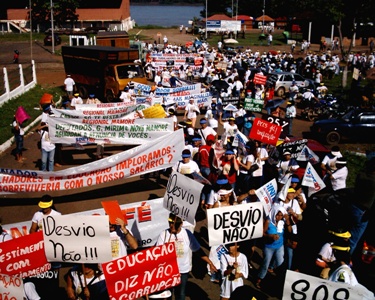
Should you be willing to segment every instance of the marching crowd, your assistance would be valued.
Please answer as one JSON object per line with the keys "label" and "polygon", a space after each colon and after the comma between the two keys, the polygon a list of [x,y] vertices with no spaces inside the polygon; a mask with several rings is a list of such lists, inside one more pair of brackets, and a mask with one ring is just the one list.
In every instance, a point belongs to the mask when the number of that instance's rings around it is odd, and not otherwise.
{"label": "marching crowd", "polygon": [[[223,110],[221,98],[229,94],[241,99],[245,93],[256,99],[273,100],[274,86],[253,83],[254,73],[268,74],[273,71],[297,72],[314,81],[313,89],[319,87],[324,79],[330,79],[340,72],[339,57],[328,50],[323,53],[313,53],[304,48],[304,58],[296,59],[293,54],[279,51],[264,53],[248,49],[227,55],[219,48],[209,47],[204,43],[195,50],[204,57],[201,67],[194,70],[190,67],[170,71],[166,68],[159,70],[154,66],[152,60],[146,65],[146,72],[152,73],[156,85],[163,81],[161,76],[177,77],[169,82],[175,86],[179,79],[191,79],[195,72],[204,86],[213,91],[212,100],[204,116],[192,97],[185,109],[182,123],[178,124],[175,109],[167,110],[166,115],[175,119],[175,128],[184,127],[185,148],[181,154],[181,159],[171,169],[192,178],[193,173],[200,175],[206,184],[201,194],[200,212],[225,206],[233,206],[260,201],[254,192],[272,179],[277,179],[277,194],[268,213],[264,211],[263,237],[255,240],[212,246],[207,256],[193,232],[185,228],[183,220],[171,213],[168,220],[169,227],[161,232],[157,241],[157,246],[172,241],[176,244],[178,265],[181,276],[181,284],[173,290],[175,299],[185,299],[188,278],[193,266],[193,251],[206,263],[212,283],[220,284],[220,296],[222,300],[230,299],[234,290],[244,285],[249,275],[257,289],[263,289],[267,274],[281,278],[287,269],[302,272],[336,282],[343,282],[355,286],[359,284],[352,270],[352,257],[369,222],[375,197],[375,159],[369,160],[357,176],[355,187],[351,189],[345,188],[348,175],[347,161],[336,145],[316,167],[326,186],[320,197],[337,196],[339,200],[350,198],[350,204],[345,211],[332,211],[327,225],[323,219],[312,220],[309,212],[314,211],[316,203],[307,194],[299,171],[303,166],[291,149],[287,149],[275,156],[278,148],[248,138],[256,115],[239,105],[237,111],[229,114]],[[109,299],[100,265],[88,264],[70,269],[65,277],[67,298]],[[137,241],[131,232],[119,218],[115,224],[110,224],[113,254],[113,259],[127,255],[127,248],[137,251]],[[47,119],[43,119],[40,127],[42,146],[42,170],[53,171],[55,151],[54,145],[48,144]],[[42,215],[59,214],[54,208],[52,198],[46,194],[39,203],[40,210],[33,217],[30,233],[40,230]],[[350,65],[364,71],[374,65],[374,55],[356,54],[352,53]],[[64,85],[70,99],[63,102],[63,106],[70,108],[84,102],[73,91],[74,84],[68,77]],[[32,300],[43,299],[38,294],[38,288],[30,281],[25,281],[26,298]],[[119,99],[125,102],[134,100],[133,88],[130,84],[121,94]],[[307,237],[307,228],[315,225],[323,228],[322,235],[317,237]],[[292,88],[285,117],[291,119],[295,117]],[[253,262],[255,248],[261,249],[262,259],[257,270]],[[313,243],[313,258],[309,261],[305,251],[306,239]],[[181,53],[182,47],[166,45],[165,53]],[[149,295],[149,298],[171,298],[171,291],[163,291],[162,295]],[[214,81],[224,80],[229,84],[224,88],[213,88]],[[88,103],[98,103],[94,95],[90,95]],[[226,68],[216,67],[218,61],[226,62]],[[51,107],[45,106],[42,112],[48,114]],[[17,152],[17,160],[22,161],[22,152]],[[98,149],[98,156],[103,158],[103,150]],[[151,45],[149,49],[152,54],[157,51]],[[275,108],[270,114],[280,114]],[[23,149],[20,140],[17,149]],[[292,134],[291,121],[288,134]],[[15,119],[14,127],[18,130],[18,125]]]}

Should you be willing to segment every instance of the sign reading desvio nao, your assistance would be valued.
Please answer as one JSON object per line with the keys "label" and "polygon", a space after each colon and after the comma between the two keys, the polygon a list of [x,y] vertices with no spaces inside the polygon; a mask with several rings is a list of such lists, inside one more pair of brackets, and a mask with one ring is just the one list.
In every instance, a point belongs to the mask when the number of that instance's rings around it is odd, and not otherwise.
{"label": "sign reading desvio nao", "polygon": [[154,247],[128,255],[113,261],[102,264],[110,299],[116,300],[130,300],[137,299],[145,295],[171,288],[181,283],[181,280],[177,260],[176,252],[174,243],[169,243]]}

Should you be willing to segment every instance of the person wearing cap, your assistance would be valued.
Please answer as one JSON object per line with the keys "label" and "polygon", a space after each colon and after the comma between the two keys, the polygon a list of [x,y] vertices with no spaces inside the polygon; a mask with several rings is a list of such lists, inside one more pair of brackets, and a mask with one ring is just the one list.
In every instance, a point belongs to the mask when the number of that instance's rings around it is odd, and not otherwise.
{"label": "person wearing cap", "polygon": [[69,73],[64,81],[64,84],[65,90],[69,99],[71,99],[73,95],[73,93],[75,86],[75,81],[72,79],[70,74]]}
{"label": "person wearing cap", "polygon": [[61,104],[61,109],[71,110],[72,109],[70,103],[71,105],[71,103],[70,99],[67,98],[63,99],[63,100]]}
{"label": "person wearing cap", "polygon": [[296,117],[297,113],[295,105],[294,100],[291,100],[287,102],[287,103],[286,109],[285,116],[288,122],[288,135],[290,136],[292,135],[292,131],[293,119]]}
{"label": "person wearing cap", "polygon": [[89,94],[89,98],[86,100],[86,104],[99,104],[102,102],[94,96],[96,95],[94,94]]}
{"label": "person wearing cap", "polygon": [[282,159],[278,162],[276,166],[279,173],[278,181],[280,190],[282,187],[287,181],[290,175],[291,175],[295,172],[296,172],[299,167],[298,163],[295,159],[291,157],[291,152],[288,150],[283,151],[283,155]]}
{"label": "person wearing cap", "polygon": [[176,300],[185,300],[186,294],[186,287],[189,277],[189,273],[192,269],[193,257],[193,252],[197,254],[202,260],[209,264],[211,272],[216,272],[217,269],[213,263],[205,253],[198,241],[195,237],[192,232],[184,227],[184,221],[179,217],[172,213],[170,213],[168,218],[169,228],[162,231],[158,237],[156,244],[158,246],[171,242],[175,243],[175,247],[177,256],[177,263],[181,277],[181,283],[172,289]]}
{"label": "person wearing cap", "polygon": [[205,178],[209,179],[209,178],[211,171],[215,171],[213,166],[215,158],[215,151],[213,147],[212,146],[215,142],[215,136],[211,134],[209,134],[206,139],[206,144],[202,145],[201,144],[196,155],[197,156],[195,160],[198,164],[200,168],[201,173]]}
{"label": "person wearing cap", "polygon": [[207,141],[207,137],[212,134],[215,138],[216,141],[217,137],[217,133],[212,127],[208,126],[208,122],[206,118],[201,118],[200,121],[201,128],[199,129],[197,129],[198,134],[202,137],[202,145],[206,145]]}
{"label": "person wearing cap", "polygon": [[240,103],[239,108],[235,113],[234,111],[234,115],[237,127],[238,127],[238,130],[242,132],[242,130],[244,123],[244,118],[246,114],[245,108],[244,110],[242,103],[241,105]]}
{"label": "person wearing cap", "polygon": [[79,94],[80,93],[74,93],[74,95],[71,101],[71,106],[74,110],[75,109],[77,108],[74,106],[81,104],[83,104],[83,101]]}
{"label": "person wearing cap", "polygon": [[175,164],[172,168],[173,171],[178,172],[182,174],[191,174],[195,172],[201,175],[199,167],[197,163],[191,159],[192,157],[191,151],[187,149],[186,149],[182,151],[182,160],[179,161],[175,163]]}
{"label": "person wearing cap", "polygon": [[220,300],[229,300],[233,291],[240,287],[244,285],[244,279],[247,279],[249,272],[247,257],[242,253],[238,251],[239,245],[236,243],[229,243],[224,246],[228,249],[228,253],[223,254],[220,259],[220,271],[221,269],[223,279],[220,290]]}
{"label": "person wearing cap", "polygon": [[236,189],[236,194],[242,194],[253,188],[252,177],[251,166],[257,165],[256,161],[257,153],[255,142],[250,141],[245,144],[245,151],[242,156],[243,157],[238,157],[239,172],[237,180]]}
{"label": "person wearing cap", "polygon": [[285,230],[288,232],[292,232],[291,223],[290,218],[284,207],[279,205],[273,204],[271,208],[270,212],[263,225],[263,237],[265,240],[263,251],[263,260],[258,272],[257,277],[258,277],[254,285],[259,289],[261,289],[261,284],[262,280],[266,277],[268,269],[271,263],[272,259],[274,268],[279,267],[284,261],[284,234]]}
{"label": "person wearing cap", "polygon": [[171,72],[170,74],[169,83],[171,87],[171,88],[175,88],[177,87],[177,83],[179,83],[181,86],[182,84],[183,83],[179,80],[174,72]]}
{"label": "person wearing cap", "polygon": [[332,186],[332,190],[335,191],[346,188],[346,181],[348,174],[348,170],[346,166],[346,159],[343,157],[339,157],[341,158],[337,158],[336,163],[337,170],[335,171],[327,171],[327,172],[330,176],[330,178]]}
{"label": "person wearing cap", "polygon": [[47,104],[42,106],[43,111],[41,117],[41,124],[42,122],[48,124],[49,119],[49,115],[50,116],[52,115],[51,106],[50,104]]}
{"label": "person wearing cap", "polygon": [[40,210],[35,213],[34,214],[32,218],[32,224],[29,230],[30,234],[38,231],[42,229],[43,219],[46,216],[54,216],[61,215],[61,213],[55,210],[52,197],[51,196],[46,194],[45,196],[44,194],[38,204]]}
{"label": "person wearing cap", "polygon": [[229,117],[228,121],[223,121],[222,117],[223,113],[221,111],[219,114],[219,125],[220,123],[223,127],[224,131],[221,138],[223,142],[224,145],[228,148],[230,148],[236,134],[237,134],[238,128],[235,122],[235,118],[233,117]]}
{"label": "person wearing cap", "polygon": [[337,169],[336,164],[337,159],[341,157],[342,157],[342,155],[338,146],[333,146],[331,149],[330,153],[326,154],[321,163],[321,168],[324,176],[328,171],[334,172]]}
{"label": "person wearing cap", "polygon": [[223,157],[221,159],[221,163],[222,173],[226,176],[227,176],[229,184],[231,184],[234,189],[236,188],[237,174],[238,170],[239,172],[239,166],[237,158],[236,160],[236,155],[233,149],[227,149],[224,153]]}
{"label": "person wearing cap", "polygon": [[297,175],[292,175],[290,186],[292,188],[295,190],[295,198],[298,202],[302,211],[306,209],[306,206],[307,200],[302,188],[301,183],[300,185],[300,180]]}
{"label": "person wearing cap", "polygon": [[172,118],[173,120],[174,127],[173,125],[173,127],[175,131],[179,129],[178,124],[177,113],[175,109],[174,108],[170,108],[168,109],[167,118]]}
{"label": "person wearing cap", "polygon": [[195,104],[194,97],[190,97],[189,102],[186,106],[185,109],[185,111],[183,119],[185,120],[190,119],[192,123],[192,128],[195,128],[196,118],[197,118],[197,114],[201,114],[200,113],[199,107]]}

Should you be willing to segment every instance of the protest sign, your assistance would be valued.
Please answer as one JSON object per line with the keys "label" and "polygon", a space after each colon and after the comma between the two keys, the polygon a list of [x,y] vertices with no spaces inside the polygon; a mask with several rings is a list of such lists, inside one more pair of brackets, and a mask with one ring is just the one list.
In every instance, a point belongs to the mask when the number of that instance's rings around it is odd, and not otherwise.
{"label": "protest sign", "polygon": [[[145,98],[139,98],[139,100],[137,96],[137,100],[135,104],[131,103],[121,102],[101,103],[97,104],[76,104],[75,109],[76,111],[89,110],[99,110],[104,109],[111,110],[124,109],[129,108],[127,109],[132,110],[136,109],[137,110],[144,109],[148,101],[145,101]],[[67,110],[64,111],[68,114]]]}
{"label": "protest sign", "polygon": [[[156,244],[158,233],[160,232],[168,226],[168,219],[169,211],[163,208],[163,198],[158,198],[156,199],[143,201],[120,205],[121,212],[127,221],[127,229],[128,227],[138,241],[139,247],[149,247]],[[23,236],[27,236],[29,233],[28,229],[30,225],[29,219],[28,221],[10,224],[3,224],[2,226],[5,231],[11,235],[13,239],[17,239]],[[81,216],[105,215],[105,212],[103,208],[79,212],[68,215]]]}
{"label": "protest sign", "polygon": [[283,152],[287,150],[290,152],[291,152],[291,158],[297,159],[297,158],[307,143],[309,141],[306,139],[299,139],[294,141],[288,142],[284,142],[277,146],[277,148],[278,152],[282,154]]}
{"label": "protest sign", "polygon": [[287,131],[289,123],[287,120],[279,117],[271,116],[273,115],[262,114],[262,119],[274,124],[278,125],[282,127],[281,129],[280,138],[284,139],[287,135]]}
{"label": "protest sign", "polygon": [[301,184],[301,185],[309,187],[308,188],[308,195],[309,197],[313,194],[321,190],[326,187],[325,183],[323,181],[317,173],[313,166],[312,166],[310,162],[308,162],[305,171]]}
{"label": "protest sign", "polygon": [[314,153],[306,144],[298,155],[296,159],[299,161],[307,161],[311,163],[311,164],[315,164],[320,162],[320,160],[319,156]]}
{"label": "protest sign", "polygon": [[42,232],[37,232],[24,237],[10,240],[6,242],[0,243],[0,274],[5,274],[10,276],[14,275],[18,275],[24,278],[30,276],[45,272],[49,270],[51,266],[48,262],[44,251],[43,234]]}
{"label": "protest sign", "polygon": [[265,85],[267,81],[267,76],[263,75],[259,73],[256,73],[254,76],[253,82],[256,84]]}
{"label": "protest sign", "polygon": [[53,262],[80,263],[102,263],[112,260],[111,251],[111,244],[109,230],[109,220],[108,216],[85,216],[63,215],[56,216],[47,216],[43,218],[43,231],[44,235],[45,251],[48,261]]}
{"label": "protest sign", "polygon": [[255,118],[253,125],[251,129],[249,137],[252,139],[256,140],[272,145],[276,145],[277,142],[281,132],[281,126],[276,125],[269,122],[261,119],[259,118]]}
{"label": "protest sign", "polygon": [[209,245],[211,246],[243,241],[245,240],[258,238],[263,236],[263,210],[262,203],[257,202],[234,206],[225,206],[207,210],[207,217],[209,240]]}
{"label": "protest sign", "polygon": [[163,207],[178,216],[190,223],[194,224],[195,220],[196,211],[200,202],[200,197],[203,186],[202,184],[194,180],[189,178],[184,175],[177,172],[172,172],[168,181],[166,192],[164,196],[164,200]]}
{"label": "protest sign", "polygon": [[105,211],[105,213],[109,216],[109,220],[110,224],[117,224],[116,221],[117,218],[119,218],[125,222],[126,225],[127,223],[127,221],[122,212],[117,200],[114,200],[110,201],[102,201],[101,203]]}
{"label": "protest sign", "polygon": [[297,299],[358,299],[367,300],[374,299],[374,294],[362,285],[360,284],[354,286],[341,282],[333,282],[328,280],[324,280],[318,277],[308,275],[298,272],[287,270],[284,285],[283,295],[282,300]]}
{"label": "protest sign", "polygon": [[266,215],[268,215],[270,210],[273,202],[274,201],[277,194],[277,183],[275,179],[272,179],[272,180],[265,184],[255,191],[255,193],[260,201],[263,205]]}
{"label": "protest sign", "polygon": [[246,97],[244,101],[244,109],[249,111],[258,112],[262,112],[263,106],[264,104],[264,100],[258,99],[254,99],[247,97]]}
{"label": "protest sign", "polygon": [[63,170],[51,172],[45,172],[34,170],[0,169],[0,194],[30,192],[46,192],[50,193],[55,191],[68,190],[101,184],[107,182],[144,174],[173,166],[179,159],[184,146],[183,129],[173,132],[164,138],[159,139],[97,161],[80,166],[70,168]]}
{"label": "protest sign", "polygon": [[232,104],[233,105],[237,108],[239,104],[239,97],[235,97],[229,96],[231,97],[222,97],[222,106],[224,107],[228,105],[228,104]]}
{"label": "protest sign", "polygon": [[103,272],[105,276],[110,299],[133,300],[140,298],[145,295],[171,288],[181,283],[180,273],[177,263],[176,251],[174,243],[169,243],[154,247],[128,255],[113,261],[103,264]]}
{"label": "protest sign", "polygon": [[117,144],[136,145],[143,144],[167,135],[174,131],[173,120],[169,118],[157,119],[77,119],[55,118],[49,118],[48,124],[49,128],[49,133],[51,142],[58,143],[77,143],[81,144],[103,142],[109,144],[113,143]]}
{"label": "protest sign", "polygon": [[12,277],[7,275],[1,274],[0,275],[0,299],[5,300],[5,299],[12,300],[23,300],[24,298],[24,293],[23,280],[19,277]]}
{"label": "protest sign", "polygon": [[207,107],[211,102],[212,96],[210,92],[205,92],[207,93],[202,93],[190,95],[174,96],[165,96],[166,102],[173,102],[177,104],[177,109],[185,109],[185,108],[189,102],[190,98],[194,98],[194,101],[197,106],[201,108],[202,107]]}

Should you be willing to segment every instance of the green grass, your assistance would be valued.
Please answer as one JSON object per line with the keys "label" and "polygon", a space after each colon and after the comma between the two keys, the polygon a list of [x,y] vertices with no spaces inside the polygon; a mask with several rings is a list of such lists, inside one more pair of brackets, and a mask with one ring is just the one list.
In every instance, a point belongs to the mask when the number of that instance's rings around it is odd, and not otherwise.
{"label": "green grass", "polygon": [[64,93],[60,88],[52,88],[44,89],[39,85],[28,92],[14,99],[10,100],[1,107],[2,117],[0,120],[0,126],[3,130],[0,131],[0,145],[6,141],[13,136],[11,129],[11,125],[13,121],[14,114],[16,110],[19,106],[23,106],[26,111],[30,116],[31,118],[23,123],[21,127],[26,127],[33,121],[41,114],[41,110],[35,110],[34,108],[39,106],[39,102],[44,93],[48,93],[53,95],[54,102],[57,102]]}
{"label": "green grass", "polygon": [[366,157],[365,156],[361,156],[348,152],[343,152],[343,156],[347,159],[348,177],[346,183],[348,188],[350,188],[354,187],[355,183],[356,176],[361,169],[363,169],[364,165],[366,161]]}

